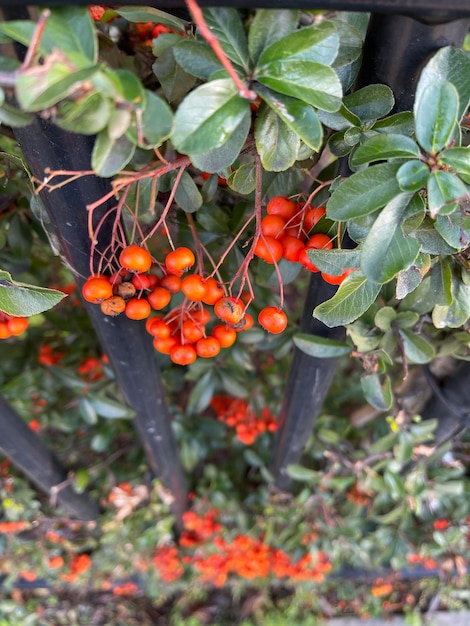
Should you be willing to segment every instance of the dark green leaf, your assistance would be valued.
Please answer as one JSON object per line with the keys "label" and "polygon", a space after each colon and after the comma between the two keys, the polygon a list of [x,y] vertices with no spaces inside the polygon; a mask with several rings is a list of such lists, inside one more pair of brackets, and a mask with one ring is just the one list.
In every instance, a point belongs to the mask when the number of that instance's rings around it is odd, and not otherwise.
{"label": "dark green leaf", "polygon": [[311,483],[316,481],[318,477],[318,472],[307,468],[297,464],[291,464],[286,467],[286,472],[289,477],[295,480]]}
{"label": "dark green leaf", "polygon": [[141,107],[145,106],[145,98],[146,94],[143,86],[137,75],[129,70],[123,69],[119,69],[112,72],[112,78],[115,86],[120,96],[125,102]]}
{"label": "dark green leaf", "polygon": [[255,124],[255,134],[256,146],[264,168],[269,171],[285,171],[295,163],[300,145],[300,139],[280,118],[273,110],[266,106],[260,108]]}
{"label": "dark green leaf", "polygon": [[442,170],[438,170],[431,173],[428,180],[427,189],[429,210],[431,217],[435,217],[438,213],[445,215],[453,212],[459,201],[468,195],[468,190],[464,183],[454,174]]}
{"label": "dark green leaf", "polygon": [[450,262],[446,258],[442,258],[433,266],[431,274],[431,284],[430,286],[432,291],[435,295],[435,303],[444,307],[449,306],[452,302],[452,270]]}
{"label": "dark green leaf", "polygon": [[344,105],[364,123],[378,119],[388,114],[393,107],[395,101],[392,90],[387,85],[377,84],[366,86],[344,97]]}
{"label": "dark green leaf", "polygon": [[434,348],[426,339],[412,331],[404,329],[398,329],[398,331],[403,343],[406,357],[408,359],[413,363],[422,364],[430,362],[434,358],[435,354]]}
{"label": "dark green leaf", "polygon": [[217,57],[208,44],[204,42],[193,40],[183,40],[173,48],[174,57],[176,61],[186,72],[204,80],[208,80],[213,73],[221,68],[221,64]]}
{"label": "dark green leaf", "polygon": [[397,134],[388,133],[386,134],[378,134],[368,138],[360,145],[356,149],[352,155],[350,160],[351,166],[356,167],[375,161],[396,158],[416,158],[420,156],[420,151],[418,145],[409,137]]}
{"label": "dark green leaf", "polygon": [[215,383],[216,381],[213,370],[209,370],[200,378],[193,388],[189,396],[186,409],[188,414],[197,414],[205,410],[209,405],[212,399],[215,387]]}
{"label": "dark green leaf", "polygon": [[220,147],[227,142],[240,125],[244,117],[250,116],[249,102],[239,96],[236,88],[231,79],[220,79],[200,86],[188,95],[179,106],[175,116],[175,127],[172,137],[172,141],[179,152],[192,154],[201,154]]}
{"label": "dark green leaf", "polygon": [[329,327],[333,327],[345,325],[354,321],[367,311],[374,302],[380,290],[380,285],[370,281],[360,272],[352,272],[345,280],[331,299],[317,306],[314,310],[313,315]]}
{"label": "dark green leaf", "polygon": [[140,6],[122,6],[115,10],[116,12],[130,22],[138,23],[145,22],[160,23],[175,29],[184,31],[187,22],[175,16],[152,7]]}
{"label": "dark green leaf", "polygon": [[98,175],[104,177],[108,177],[112,176],[121,170],[128,164],[135,152],[135,145],[127,139],[125,135],[116,140],[112,140],[109,136],[106,128],[98,134],[95,141],[92,153],[92,166]]}
{"label": "dark green leaf", "polygon": [[386,117],[375,122],[372,127],[373,130],[379,132],[391,132],[403,135],[411,136],[414,132],[414,117],[412,113],[408,111],[405,111]]}
{"label": "dark green leaf", "polygon": [[321,121],[324,125],[333,130],[343,131],[353,126],[360,127],[361,123],[360,119],[342,104],[340,108],[337,112],[331,112],[319,111],[318,114]]}
{"label": "dark green leaf", "polygon": [[308,255],[311,261],[317,266],[319,270],[328,274],[339,276],[348,268],[358,268],[360,260],[360,251],[356,249],[332,249],[330,250],[312,249],[308,251]]}
{"label": "dark green leaf", "polygon": [[254,64],[257,64],[260,54],[273,43],[284,37],[296,29],[299,17],[299,11],[295,10],[284,10],[258,9],[251,23],[248,38],[248,43],[250,55]]}
{"label": "dark green leaf", "polygon": [[458,250],[466,250],[470,245],[470,217],[458,211],[449,216],[445,215],[438,215],[435,220],[435,228],[447,243]]}
{"label": "dark green leaf", "polygon": [[[137,118],[127,132],[127,137],[134,143],[143,148],[149,149],[158,147],[170,136],[173,125],[173,114],[166,102],[151,91],[146,91],[146,99],[145,106],[138,123]],[[142,139],[139,143],[139,137]]]}
{"label": "dark green leaf", "polygon": [[190,213],[194,212],[202,206],[203,200],[198,188],[189,174],[185,171],[181,176],[174,198],[176,203],[186,212]]}
{"label": "dark green leaf", "polygon": [[223,50],[227,56],[233,63],[242,67],[245,71],[249,71],[249,58],[248,45],[246,36],[239,12],[233,8],[228,8],[215,7],[203,9],[203,14],[207,24],[211,31],[218,40]]}
{"label": "dark green leaf", "polygon": [[362,134],[360,128],[355,127],[347,128],[344,134],[344,140],[347,145],[352,147],[356,146],[359,142]]}
{"label": "dark green leaf", "polygon": [[456,88],[449,81],[427,85],[423,90],[421,97],[414,107],[416,136],[419,143],[429,154],[435,154],[448,145],[457,129],[459,105],[459,96]]}
{"label": "dark green leaf", "polygon": [[393,164],[385,163],[372,166],[355,173],[344,181],[340,185],[333,193],[327,204],[327,214],[331,219],[342,221],[359,217],[373,212],[382,207],[401,192],[396,179],[396,174],[401,164]]}
{"label": "dark green leaf", "polygon": [[450,305],[444,306],[437,304],[432,311],[432,319],[433,323],[436,328],[458,328],[465,324],[470,317],[470,286],[464,284],[458,277],[454,276],[452,282],[452,301]]}
{"label": "dark green leaf", "polygon": [[390,380],[388,376],[385,377],[382,383],[378,374],[366,374],[361,377],[361,385],[367,402],[380,411],[385,411],[391,408],[393,401],[393,395]]}
{"label": "dark green leaf", "polygon": [[328,141],[328,145],[331,152],[334,156],[339,157],[343,157],[347,155],[352,150],[352,146],[346,143],[344,136],[344,131],[339,131],[331,135]]}
{"label": "dark green leaf", "polygon": [[259,68],[256,73],[256,80],[276,91],[299,99],[320,109],[332,112],[338,110],[341,105],[342,89],[340,81],[332,68],[315,62],[290,60],[272,62]]}
{"label": "dark green leaf", "polygon": [[316,151],[321,147],[323,138],[323,130],[315,111],[311,105],[306,104],[299,100],[276,93],[259,85],[256,89],[256,91],[268,105],[282,120],[291,130],[295,132],[306,145]]}
{"label": "dark green leaf", "polygon": [[362,51],[363,41],[360,31],[353,25],[346,22],[341,19],[335,19],[333,22],[339,37],[339,49],[333,65],[337,70],[343,66],[352,64],[355,61],[360,57]]}
{"label": "dark green leaf", "polygon": [[332,22],[324,21],[316,25],[303,28],[290,33],[284,37],[273,43],[262,52],[257,65],[260,72],[263,73],[263,67],[277,62],[292,61],[299,61],[312,62],[324,65],[331,65],[337,55],[339,47],[339,38],[335,27]]}
{"label": "dark green leaf", "polygon": [[57,114],[53,121],[63,129],[72,132],[76,132],[87,135],[92,135],[96,134],[105,128],[110,118],[112,104],[110,99],[103,97],[101,93],[94,92],[86,95],[78,101],[66,101],[59,103]]}
{"label": "dark green leaf", "polygon": [[438,159],[440,164],[450,167],[458,173],[464,180],[468,184],[470,184],[470,147],[457,147],[444,150],[440,153]]}
{"label": "dark green leaf", "polygon": [[153,71],[157,77],[160,83],[166,98],[171,103],[180,101],[192,88],[196,82],[196,78],[185,71],[180,64],[178,64],[175,57],[176,47],[169,47],[162,52],[152,66]]}
{"label": "dark green leaf", "polygon": [[229,178],[228,181],[230,188],[243,195],[247,195],[253,192],[256,186],[256,176],[254,163],[244,163],[233,172]]}
{"label": "dark green leaf", "polygon": [[10,315],[28,317],[45,311],[53,307],[61,301],[66,295],[59,291],[22,283],[14,281],[9,273],[0,269],[0,310]]}
{"label": "dark green leaf", "polygon": [[351,353],[351,348],[348,344],[335,340],[319,336],[303,334],[296,334],[293,339],[295,345],[303,352],[310,356],[322,359],[339,357]]}
{"label": "dark green leaf", "polygon": [[454,254],[458,251],[449,245],[435,229],[435,221],[428,217],[427,216],[420,226],[414,231],[412,236],[421,244],[421,251],[431,254],[442,255]]}
{"label": "dark green leaf", "polygon": [[407,192],[418,191],[426,186],[429,178],[430,172],[428,165],[420,160],[412,160],[403,164],[399,169],[397,173],[397,179],[400,189]]}

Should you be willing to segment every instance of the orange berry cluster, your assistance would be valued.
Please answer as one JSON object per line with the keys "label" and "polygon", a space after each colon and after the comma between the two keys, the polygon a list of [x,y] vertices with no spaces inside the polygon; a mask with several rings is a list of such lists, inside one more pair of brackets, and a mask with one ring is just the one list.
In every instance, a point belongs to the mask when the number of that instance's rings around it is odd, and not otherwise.
{"label": "orange berry cluster", "polygon": [[218,419],[231,427],[235,428],[237,437],[241,442],[247,445],[253,444],[257,437],[262,433],[266,431],[273,432],[277,430],[278,426],[277,420],[267,408],[263,408],[259,417],[244,399],[238,399],[225,395],[213,396],[211,403],[211,407],[215,410]]}
{"label": "orange berry cluster", "polygon": [[[276,196],[269,201],[266,208],[267,214],[261,221],[261,235],[256,244],[254,254],[268,263],[272,264],[277,263],[283,258],[289,261],[299,263],[311,272],[319,272],[318,268],[312,263],[308,255],[308,249],[332,249],[333,241],[326,233],[315,233],[309,237],[309,233],[312,229],[323,217],[326,213],[325,206],[313,207],[308,204],[300,204],[284,196]],[[352,270],[348,270],[339,276],[335,276],[321,272],[323,279],[331,284],[340,284]]]}
{"label": "orange berry cluster", "polygon": [[[253,318],[246,310],[247,306],[241,299],[226,295],[224,287],[215,278],[187,272],[195,263],[194,253],[188,248],[180,247],[168,253],[161,267],[163,277],[150,272],[152,265],[152,257],[146,248],[133,244],[123,249],[119,256],[120,269],[110,277],[99,275],[89,276],[82,288],[82,295],[87,302],[99,304],[104,315],[116,316],[122,313],[132,320],[146,320],[146,329],[154,339],[154,348],[161,353],[168,354],[173,362],[182,365],[190,365],[197,357],[208,358],[217,356],[222,348],[228,348],[235,343],[238,332],[247,330],[255,324]],[[257,318],[262,327],[273,333],[283,332],[287,325],[287,315],[277,307],[265,307]],[[180,292],[185,296],[183,304],[171,310],[168,314],[150,316],[153,311],[160,311],[170,305],[173,295]],[[219,322],[214,324],[209,332],[206,327],[212,318],[210,306]]]}
{"label": "orange berry cluster", "polygon": [[0,311],[0,339],[9,339],[10,337],[17,336],[21,335],[27,329],[29,322],[26,317],[16,316],[12,316]]}

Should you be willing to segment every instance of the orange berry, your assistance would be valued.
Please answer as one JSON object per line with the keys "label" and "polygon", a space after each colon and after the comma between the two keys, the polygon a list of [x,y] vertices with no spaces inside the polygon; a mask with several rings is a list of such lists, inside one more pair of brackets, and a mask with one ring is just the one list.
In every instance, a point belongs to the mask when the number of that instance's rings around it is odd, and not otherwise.
{"label": "orange berry", "polygon": [[187,269],[191,267],[195,262],[195,257],[193,252],[188,248],[182,246],[167,254],[165,261],[165,265],[168,272],[172,274],[180,275]]}
{"label": "orange berry", "polygon": [[7,339],[11,337],[12,335],[9,329],[8,328],[7,322],[0,322],[0,339]]}
{"label": "orange berry", "polygon": [[196,360],[197,356],[196,350],[192,344],[176,344],[170,351],[170,357],[173,362],[180,365],[188,365],[192,363]]}
{"label": "orange berry", "polygon": [[125,312],[126,316],[130,319],[137,320],[142,320],[146,318],[150,315],[151,311],[151,307],[149,303],[146,299],[140,298],[133,298],[128,301],[126,305]]}
{"label": "orange berry", "polygon": [[215,337],[210,336],[208,337],[204,337],[197,341],[196,346],[196,351],[197,355],[203,358],[211,358],[216,356],[220,353],[221,346],[219,342]]}
{"label": "orange berry", "polygon": [[354,268],[348,268],[340,275],[333,275],[322,272],[321,275],[324,281],[330,284],[335,285],[340,285],[346,278],[350,274],[354,271]]}
{"label": "orange berry", "polygon": [[206,284],[202,276],[198,274],[193,274],[189,275],[182,279],[181,284],[181,290],[187,298],[195,302],[202,301],[206,293]]}
{"label": "orange berry", "polygon": [[261,226],[261,230],[264,236],[276,238],[282,231],[286,225],[286,221],[282,217],[278,215],[267,215],[262,219]]}
{"label": "orange berry", "polygon": [[254,254],[262,259],[266,262],[272,264],[277,263],[281,259],[283,251],[283,247],[279,240],[272,237],[267,236],[263,236],[258,239],[254,249]]}
{"label": "orange berry", "polygon": [[254,319],[251,314],[247,313],[245,313],[244,317],[241,319],[239,323],[233,326],[237,333],[238,332],[244,331],[248,330],[253,327],[254,323]]}
{"label": "orange berry", "polygon": [[214,305],[218,300],[224,296],[224,289],[221,283],[219,283],[214,277],[210,277],[205,280],[206,292],[201,301],[209,305]]}
{"label": "orange berry", "polygon": [[138,273],[133,276],[131,281],[136,290],[145,290],[150,288],[150,275],[142,273]]}
{"label": "orange berry", "polygon": [[153,344],[155,349],[159,352],[163,354],[167,354],[169,355],[171,351],[175,346],[179,344],[177,338],[173,336],[169,336],[167,337],[155,337]]}
{"label": "orange berry", "polygon": [[133,243],[122,250],[119,256],[119,262],[121,266],[132,271],[145,272],[149,270],[152,264],[152,259],[150,253],[144,248]]}
{"label": "orange berry", "polygon": [[227,348],[231,346],[235,343],[237,335],[235,329],[225,324],[221,324],[215,326],[212,330],[212,336],[216,338],[222,348]]}
{"label": "orange berry", "polygon": [[265,330],[274,334],[278,334],[284,331],[287,326],[287,317],[284,311],[273,306],[267,306],[261,310],[258,316],[258,321]]}
{"label": "orange berry", "polygon": [[10,317],[6,323],[9,331],[11,335],[16,336],[20,335],[28,328],[29,322],[27,318],[18,316],[19,317]]}
{"label": "orange berry", "polygon": [[210,321],[211,315],[209,311],[206,308],[202,307],[197,310],[188,312],[189,318],[195,322],[200,325],[205,325]]}
{"label": "orange berry", "polygon": [[113,289],[111,283],[107,277],[97,275],[88,278],[82,288],[82,297],[88,302],[97,304],[113,295]]}
{"label": "orange berry", "polygon": [[307,252],[307,248],[303,248],[299,253],[298,262],[302,264],[301,265],[307,269],[312,272],[319,272],[319,269],[313,263],[310,259]]}
{"label": "orange berry", "polygon": [[305,247],[302,241],[296,237],[288,235],[281,237],[280,242],[283,249],[283,257],[287,260],[293,262],[298,262],[300,253]]}
{"label": "orange berry", "polygon": [[304,246],[308,249],[333,249],[333,241],[327,234],[323,233],[316,233],[309,238]]}
{"label": "orange berry", "polygon": [[116,316],[125,311],[126,307],[126,301],[122,297],[118,296],[113,296],[105,300],[101,303],[100,307],[103,314],[110,316]]}
{"label": "orange berry", "polygon": [[314,207],[307,211],[305,215],[304,222],[304,228],[307,233],[311,230],[316,223],[326,214],[326,208],[322,206],[320,207]]}
{"label": "orange berry", "polygon": [[171,300],[171,294],[169,290],[164,287],[160,286],[154,289],[147,295],[147,299],[151,306],[155,310],[160,310],[167,306]]}
{"label": "orange berry", "polygon": [[270,215],[277,215],[281,217],[286,221],[294,217],[298,211],[298,206],[296,202],[286,197],[282,196],[278,196],[273,198],[268,202],[267,209],[267,213]]}
{"label": "orange berry", "polygon": [[160,286],[166,288],[172,294],[179,292],[181,288],[181,277],[174,275],[170,274],[163,277],[160,281]]}
{"label": "orange berry", "polygon": [[184,337],[188,342],[193,343],[204,337],[204,326],[199,325],[194,320],[188,319],[183,322],[181,329]]}
{"label": "orange berry", "polygon": [[214,306],[214,312],[217,317],[230,324],[238,324],[244,315],[244,304],[239,300],[233,297],[226,296],[217,301]]}

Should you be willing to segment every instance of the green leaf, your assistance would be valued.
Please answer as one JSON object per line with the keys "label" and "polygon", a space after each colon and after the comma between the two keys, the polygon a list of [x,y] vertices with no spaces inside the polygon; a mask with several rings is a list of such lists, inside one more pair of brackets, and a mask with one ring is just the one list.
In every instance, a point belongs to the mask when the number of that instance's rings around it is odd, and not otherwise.
{"label": "green leaf", "polygon": [[346,142],[344,137],[345,133],[343,130],[338,132],[334,133],[329,137],[328,144],[330,150],[333,155],[337,157],[343,157],[350,153],[353,148]]}
{"label": "green leaf", "polygon": [[386,134],[378,134],[368,138],[360,145],[359,145],[351,156],[350,161],[351,166],[356,167],[375,161],[396,158],[415,158],[420,156],[420,151],[418,145],[409,137],[397,134],[388,133]]}
{"label": "green leaf", "polygon": [[361,258],[361,268],[366,276],[372,281],[379,283],[386,283],[396,276],[399,272],[409,267],[416,258],[420,250],[419,243],[410,237],[405,237],[401,227],[401,223],[411,198],[410,194],[401,193],[389,202],[379,215],[362,245]]}
{"label": "green leaf", "polygon": [[254,164],[252,163],[244,163],[233,172],[228,179],[228,183],[231,189],[243,195],[247,195],[253,192],[256,186],[256,174]]}
{"label": "green leaf", "polygon": [[0,310],[10,315],[28,317],[45,311],[53,307],[61,301],[66,295],[59,291],[13,281],[11,275],[6,271],[0,269]]}
{"label": "green leaf", "polygon": [[380,290],[380,285],[370,281],[360,272],[352,272],[345,280],[331,299],[318,305],[314,310],[313,315],[329,327],[333,327],[345,325],[354,321],[367,311],[374,302]]}
{"label": "green leaf", "polygon": [[285,171],[295,163],[300,145],[300,140],[297,134],[290,129],[273,110],[266,106],[260,108],[258,115],[255,122],[255,137],[256,145],[263,167],[269,171]]}
{"label": "green leaf", "polygon": [[418,364],[422,364],[430,362],[435,357],[435,349],[426,339],[412,331],[404,329],[398,329],[398,332],[402,340],[405,352],[406,358],[412,362]]}
{"label": "green leaf", "polygon": [[186,97],[180,105],[175,116],[175,127],[172,137],[172,141],[178,151],[192,155],[206,153],[225,144],[241,123],[244,117],[250,116],[250,110],[249,103],[238,95],[237,90],[231,79],[221,79],[202,85],[197,88]]}
{"label": "green leaf", "polygon": [[304,482],[316,482],[318,478],[318,472],[297,464],[289,464],[286,469],[287,475],[292,479]]}
{"label": "green leaf", "polygon": [[107,419],[128,419],[133,418],[135,414],[134,410],[122,404],[103,395],[93,394],[89,393],[87,397],[91,405],[98,415]]}
{"label": "green leaf", "polygon": [[173,53],[176,61],[187,73],[203,80],[208,80],[211,75],[222,68],[219,60],[208,44],[204,42],[193,40],[184,40],[173,47]]}
{"label": "green leaf", "polygon": [[388,114],[393,107],[395,101],[392,90],[387,85],[377,84],[368,85],[344,97],[344,105],[364,123],[376,120]]}
{"label": "green leaf", "polygon": [[422,96],[414,108],[416,137],[420,145],[430,154],[435,154],[448,145],[457,129],[459,102],[459,96],[456,88],[449,82],[442,82],[428,85],[423,89]]}
{"label": "green leaf", "polygon": [[457,211],[450,216],[446,215],[438,215],[435,220],[435,228],[446,242],[451,246],[456,248],[459,251],[467,249],[470,245],[470,217],[461,212]]}
{"label": "green leaf", "polygon": [[428,217],[427,216],[420,226],[413,232],[412,236],[420,243],[422,252],[437,255],[442,255],[455,254],[457,250],[448,244],[437,231],[435,227],[435,221]]}
{"label": "green leaf", "polygon": [[142,141],[139,143],[139,137],[137,117],[127,132],[127,138],[140,147],[148,149],[158,147],[169,138],[173,125],[173,113],[165,101],[150,91],[146,91],[145,107],[142,113],[139,124]]}
{"label": "green leaf", "polygon": [[87,135],[92,135],[96,134],[105,128],[108,123],[111,113],[112,104],[110,99],[103,97],[101,93],[94,92],[87,94],[77,101],[66,101],[59,103],[57,113],[54,119],[55,124],[67,131],[76,132]]}
{"label": "green leaf", "polygon": [[112,74],[109,74],[118,93],[125,102],[133,105],[142,107],[145,106],[145,89],[136,74],[126,69],[117,69],[112,72]]}
{"label": "green leaf", "polygon": [[355,173],[341,183],[331,196],[327,204],[327,214],[329,218],[339,221],[357,218],[375,211],[381,208],[401,192],[395,176],[401,164],[393,164],[385,163],[375,165]]}
{"label": "green leaf", "polygon": [[340,15],[339,18],[332,21],[335,27],[339,37],[339,49],[333,65],[337,70],[343,66],[350,65],[360,57],[363,45],[363,40],[360,31],[353,25],[345,21],[344,22]]}
{"label": "green leaf", "polygon": [[160,23],[175,29],[183,31],[185,30],[185,25],[189,23],[171,14],[169,14],[155,8],[144,6],[122,6],[115,10],[116,12],[130,22],[137,23],[145,22]]}
{"label": "green leaf", "polygon": [[299,17],[299,11],[295,10],[284,10],[258,9],[251,23],[248,38],[249,53],[254,64],[257,64],[260,54],[273,43],[286,36],[297,28]]}
{"label": "green leaf", "polygon": [[[161,52],[159,56],[152,66],[152,70],[157,77],[160,83],[166,98],[171,103],[180,101],[194,86],[196,82],[196,78],[184,70],[181,65],[177,63],[175,56],[176,46],[170,46]],[[180,41],[181,37],[175,35]]]}
{"label": "green leaf", "polygon": [[424,162],[417,160],[412,160],[403,164],[399,169],[397,173],[397,179],[400,189],[407,192],[418,191],[426,186],[429,178],[430,173],[429,166]]}
{"label": "green leaf", "polygon": [[460,120],[466,112],[470,102],[470,59],[468,53],[456,47],[447,46],[442,48],[432,57],[423,70],[420,76],[417,87],[415,97],[415,109],[420,107],[426,88],[430,85],[434,85],[447,81],[453,84],[457,91],[459,96],[459,106],[457,118]]}
{"label": "green leaf", "polygon": [[431,173],[428,180],[427,189],[429,210],[431,217],[435,217],[438,213],[445,215],[453,212],[459,201],[468,195],[468,190],[464,183],[454,174],[442,170],[438,170]]}
{"label": "green leaf", "polygon": [[89,484],[90,478],[88,470],[84,468],[79,468],[73,472],[73,480],[72,484],[75,491],[80,494],[84,492]]}
{"label": "green leaf", "polygon": [[212,399],[214,392],[216,379],[213,370],[209,370],[200,378],[191,391],[187,403],[186,410],[189,415],[201,413],[203,411],[208,407]]}
{"label": "green leaf", "polygon": [[342,275],[344,271],[349,268],[358,268],[360,261],[360,251],[356,249],[338,249],[327,250],[313,249],[308,250],[308,255],[310,259],[318,268],[322,272],[336,276]]}
{"label": "green leaf", "polygon": [[18,128],[27,126],[31,124],[33,120],[32,116],[30,114],[22,112],[10,105],[5,103],[0,109],[0,123],[13,128]]}
{"label": "green leaf", "polygon": [[86,423],[91,425],[95,425],[98,421],[98,417],[96,412],[89,400],[85,397],[82,397],[78,405],[78,408],[81,416]]}
{"label": "green leaf", "polygon": [[432,320],[435,327],[439,329],[444,328],[458,328],[465,324],[470,317],[470,286],[464,284],[459,278],[454,276],[452,282],[452,301],[450,305],[444,306],[437,304],[432,311]]}
{"label": "green leaf", "polygon": [[203,15],[209,28],[216,38],[227,56],[234,64],[241,67],[248,72],[250,68],[248,46],[246,35],[239,13],[235,8],[229,8],[214,7],[203,9]]}
{"label": "green leaf", "polygon": [[251,124],[251,115],[245,115],[242,119],[229,138],[223,145],[206,153],[198,154],[192,154],[191,158],[193,165],[202,171],[210,173],[216,173],[232,165],[237,158],[247,138]]}
{"label": "green leaf", "polygon": [[470,184],[470,147],[457,147],[453,148],[449,148],[439,153],[438,160],[439,164],[450,167],[462,177],[467,184]]}
{"label": "green leaf", "polygon": [[366,374],[361,377],[361,385],[367,402],[380,411],[385,411],[390,409],[393,404],[393,391],[392,393],[390,378],[386,376],[382,384],[379,375],[374,373],[375,374]]}
{"label": "green leaf", "polygon": [[321,121],[325,126],[333,130],[343,131],[353,126],[360,127],[361,123],[360,119],[342,104],[340,108],[337,112],[331,112],[319,111],[318,114]]}
{"label": "green leaf", "polygon": [[97,135],[92,152],[92,167],[99,176],[106,177],[112,176],[124,168],[133,157],[135,150],[135,145],[124,135],[116,140],[110,138],[106,128]]}
{"label": "green leaf", "polygon": [[381,330],[385,332],[390,331],[392,327],[392,323],[396,321],[397,315],[395,309],[389,306],[385,306],[380,309],[377,312],[374,319],[374,324]]}
{"label": "green leaf", "polygon": [[272,91],[258,84],[255,90],[268,105],[282,120],[290,129],[296,133],[305,144],[317,152],[322,145],[323,135],[323,128],[313,107],[297,99],[291,98]]}
{"label": "green leaf", "polygon": [[331,65],[336,57],[339,49],[339,38],[335,27],[332,22],[324,21],[316,25],[302,28],[291,33],[273,43],[263,51],[258,60],[258,68],[261,72],[264,66],[277,62],[290,61],[301,61],[312,62],[324,65]]}
{"label": "green leaf", "polygon": [[[185,171],[182,175],[175,193],[174,200],[185,212],[190,213],[194,212],[202,206],[203,200],[198,188],[189,173]],[[172,179],[176,177],[176,173]]]}
{"label": "green leaf", "polygon": [[311,61],[283,60],[273,62],[258,68],[255,77],[257,81],[285,95],[291,96],[326,111],[337,111],[341,105],[342,89],[341,84],[334,70],[327,66]]}
{"label": "green leaf", "polygon": [[450,262],[445,258],[441,258],[432,269],[431,276],[431,289],[435,296],[435,303],[444,307],[449,306],[452,302],[452,284],[453,280],[452,275],[452,268]]}
{"label": "green leaf", "polygon": [[352,147],[356,146],[360,141],[362,134],[360,128],[352,127],[347,129],[344,133],[344,140],[346,144]]}
{"label": "green leaf", "polygon": [[372,130],[383,133],[384,132],[391,132],[403,135],[411,136],[414,132],[414,117],[411,111],[405,111],[386,117],[375,122],[372,127]]}
{"label": "green leaf", "polygon": [[310,356],[322,359],[325,358],[335,358],[351,353],[351,348],[348,344],[335,340],[318,336],[305,334],[298,334],[293,337],[294,343],[301,351]]}

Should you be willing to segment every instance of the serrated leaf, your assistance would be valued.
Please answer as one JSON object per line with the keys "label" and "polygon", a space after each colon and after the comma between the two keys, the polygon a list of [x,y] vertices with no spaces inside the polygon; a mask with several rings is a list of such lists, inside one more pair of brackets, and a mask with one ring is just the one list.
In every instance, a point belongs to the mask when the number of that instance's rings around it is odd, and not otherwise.
{"label": "serrated leaf", "polygon": [[421,161],[413,159],[403,164],[399,169],[397,173],[397,179],[400,189],[407,192],[418,191],[426,186],[429,178],[430,173],[429,166],[425,163]]}
{"label": "serrated leaf", "polygon": [[288,61],[305,61],[318,63],[322,65],[331,65],[336,57],[339,49],[339,38],[335,27],[332,22],[324,21],[316,25],[311,26],[299,29],[285,36],[264,49],[260,56],[257,64],[259,68],[277,62]]}
{"label": "serrated leaf", "polygon": [[392,392],[390,379],[387,375],[381,383],[379,375],[374,373],[375,374],[366,374],[361,377],[361,385],[367,402],[380,411],[385,411],[390,409],[393,403],[393,392]]}
{"label": "serrated leaf", "polygon": [[112,176],[124,168],[132,158],[134,154],[136,146],[124,135],[115,140],[110,138],[106,128],[97,135],[92,152],[92,167],[100,177],[108,177]]}
{"label": "serrated leaf", "polygon": [[200,86],[188,95],[179,106],[175,116],[175,124],[172,141],[178,151],[192,155],[205,153],[223,146],[240,125],[244,117],[250,116],[250,107],[246,99],[240,97],[231,79],[220,79]]}
{"label": "serrated leaf", "polygon": [[300,145],[300,140],[297,134],[291,130],[273,110],[266,106],[260,108],[258,115],[255,122],[255,135],[256,147],[261,159],[262,164],[265,169],[269,171],[285,171],[295,163]]}
{"label": "serrated leaf", "polygon": [[347,268],[358,268],[360,261],[360,251],[356,249],[333,249],[329,250],[311,249],[307,251],[307,252],[310,259],[318,268],[321,272],[336,276],[342,275]]}
{"label": "serrated leaf", "polygon": [[185,30],[185,25],[189,23],[175,16],[152,7],[142,6],[122,6],[114,10],[120,15],[128,21],[135,23],[149,22],[156,23],[160,23],[173,28],[183,31]]}
{"label": "serrated leaf", "polygon": [[207,81],[211,75],[222,67],[219,60],[208,44],[204,42],[193,40],[183,40],[173,47],[173,52],[176,62],[188,73],[196,77]]}
{"label": "serrated leaf", "polygon": [[212,7],[203,9],[203,15],[209,28],[216,38],[227,56],[233,63],[242,67],[245,71],[249,71],[249,56],[247,39],[243,25],[238,11],[233,8]]}
{"label": "serrated leaf", "polygon": [[459,102],[459,96],[456,88],[449,82],[441,82],[428,85],[424,88],[420,98],[414,108],[416,137],[420,145],[430,154],[435,154],[442,149],[447,146],[456,130],[456,125],[458,120]]}
{"label": "serrated leaf", "polygon": [[393,107],[395,102],[392,90],[387,85],[379,84],[368,85],[344,97],[344,105],[364,123],[376,120],[388,114]]}
{"label": "serrated leaf", "polygon": [[362,245],[361,258],[361,267],[365,275],[372,281],[379,283],[386,283],[396,276],[399,272],[409,267],[417,257],[420,250],[419,242],[410,237],[405,237],[401,228],[401,223],[411,198],[411,194],[401,193],[388,203],[379,215]]}
{"label": "serrated leaf", "polygon": [[288,97],[272,91],[261,86],[257,86],[255,90],[267,104],[281,119],[292,131],[296,133],[305,144],[316,151],[321,147],[323,138],[323,128],[313,107],[297,99]]}
{"label": "serrated leaf", "polygon": [[255,77],[257,81],[278,92],[296,98],[325,111],[336,111],[341,107],[342,87],[338,77],[332,68],[315,62],[291,60],[282,60],[273,62],[258,68]]}
{"label": "serrated leaf", "polygon": [[385,160],[393,158],[416,158],[420,156],[420,150],[416,142],[409,137],[397,134],[389,133],[385,134],[378,134],[368,138],[360,145],[356,149],[352,155],[350,160],[351,166],[355,167],[379,160]]}
{"label": "serrated leaf", "polygon": [[320,304],[313,310],[313,315],[327,326],[332,327],[340,326],[348,324],[354,321],[367,311],[374,302],[380,290],[380,285],[369,280],[360,272],[353,272],[343,282],[333,297],[327,301]]}
{"label": "serrated leaf", "polygon": [[203,199],[199,190],[189,173],[185,171],[182,175],[177,186],[174,198],[176,204],[186,212],[191,213],[197,211],[202,205]]}
{"label": "serrated leaf", "polygon": [[295,30],[297,27],[299,16],[299,11],[295,10],[281,9],[274,11],[270,9],[258,9],[251,23],[248,38],[248,45],[251,58],[254,64],[257,64],[260,54],[272,44]]}
{"label": "serrated leaf", "polygon": [[339,221],[357,218],[371,213],[384,206],[397,195],[401,193],[395,176],[401,164],[393,164],[385,163],[375,165],[355,173],[341,183],[337,189],[333,192],[327,204],[327,214],[329,218]]}
{"label": "serrated leaf", "polygon": [[398,332],[402,340],[405,352],[406,358],[412,362],[418,364],[422,364],[430,362],[435,357],[435,349],[427,340],[413,332],[406,329],[398,329]]}
{"label": "serrated leaf", "polygon": [[322,359],[325,358],[335,358],[351,353],[351,348],[348,344],[336,340],[313,335],[302,334],[298,334],[293,337],[294,343],[301,351],[310,356]]}
{"label": "serrated leaf", "polygon": [[65,294],[57,290],[40,287],[19,282],[13,280],[10,273],[0,269],[0,310],[10,315],[29,317],[47,310],[53,307],[61,301],[65,296]]}

